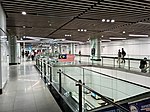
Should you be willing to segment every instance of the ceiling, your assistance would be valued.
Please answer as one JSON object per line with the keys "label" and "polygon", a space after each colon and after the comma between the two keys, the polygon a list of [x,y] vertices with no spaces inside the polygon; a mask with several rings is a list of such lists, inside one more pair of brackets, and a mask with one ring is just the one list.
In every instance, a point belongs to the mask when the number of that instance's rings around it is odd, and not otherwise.
{"label": "ceiling", "polygon": [[[138,37],[129,37],[129,34],[140,34],[138,35],[145,34],[150,35],[150,0],[121,0],[123,1],[117,0],[1,0],[1,3],[7,15],[7,31],[12,35],[17,35],[18,37],[27,36],[43,37],[44,38],[58,39],[65,38],[69,40],[83,41],[87,41],[91,37],[99,37],[103,39],[107,39],[110,37],[119,37],[134,38]],[[115,20],[115,22],[102,22],[102,18],[103,19]],[[21,12],[26,10],[27,15],[22,15]],[[79,29],[83,29],[83,31],[78,31]],[[70,36],[64,36],[66,35],[72,35]],[[122,32],[125,31],[125,33]]]}

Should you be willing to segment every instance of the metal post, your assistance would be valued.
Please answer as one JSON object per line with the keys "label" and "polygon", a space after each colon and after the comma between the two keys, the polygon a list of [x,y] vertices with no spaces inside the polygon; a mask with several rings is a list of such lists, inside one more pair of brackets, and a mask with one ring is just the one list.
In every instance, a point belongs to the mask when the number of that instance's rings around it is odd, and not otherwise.
{"label": "metal post", "polygon": [[47,63],[47,70],[48,74],[47,72],[48,76],[50,76],[50,72],[49,61]]}
{"label": "metal post", "polygon": [[61,71],[60,68],[58,74],[59,72],[59,92],[62,93],[61,88],[62,87],[61,82],[62,84],[61,79]]}
{"label": "metal post", "polygon": [[103,65],[103,56],[102,58],[102,67]]}
{"label": "metal post", "polygon": [[50,81],[52,84],[52,67],[50,65]]}
{"label": "metal post", "polygon": [[42,58],[41,60],[41,78],[42,76]]}
{"label": "metal post", "polygon": [[121,58],[120,58],[118,62],[119,64],[119,68],[121,68],[120,64]]}
{"label": "metal post", "polygon": [[38,59],[38,66],[40,69],[40,59]]}
{"label": "metal post", "polygon": [[115,67],[115,56],[114,58],[114,69]]}
{"label": "metal post", "polygon": [[[79,112],[82,112],[82,85],[78,84],[79,88]],[[79,79],[79,83],[82,83],[81,79],[80,81]]]}
{"label": "metal post", "polygon": [[46,61],[44,59],[44,81],[46,84]]}
{"label": "metal post", "polygon": [[36,59],[36,67],[37,65],[37,57]]}
{"label": "metal post", "polygon": [[128,57],[128,70],[130,70],[130,59]]}
{"label": "metal post", "polygon": [[37,66],[39,69],[39,59],[37,57]]}
{"label": "metal post", "polygon": [[149,61],[149,74],[150,72],[150,59]]}

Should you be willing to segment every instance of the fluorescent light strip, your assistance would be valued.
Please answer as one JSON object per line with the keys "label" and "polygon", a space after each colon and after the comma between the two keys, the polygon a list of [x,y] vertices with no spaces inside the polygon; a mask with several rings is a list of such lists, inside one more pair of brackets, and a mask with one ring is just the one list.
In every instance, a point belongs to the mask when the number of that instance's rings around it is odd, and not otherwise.
{"label": "fluorescent light strip", "polygon": [[119,38],[111,37],[108,39],[127,39],[125,38]]}
{"label": "fluorescent light strip", "polygon": [[112,40],[110,40],[100,40],[103,42],[108,42]]}
{"label": "fluorescent light strip", "polygon": [[138,24],[143,24],[150,25],[150,23],[144,22],[138,22]]}
{"label": "fluorescent light strip", "polygon": [[129,36],[134,37],[148,37],[148,35],[141,35],[129,34]]}

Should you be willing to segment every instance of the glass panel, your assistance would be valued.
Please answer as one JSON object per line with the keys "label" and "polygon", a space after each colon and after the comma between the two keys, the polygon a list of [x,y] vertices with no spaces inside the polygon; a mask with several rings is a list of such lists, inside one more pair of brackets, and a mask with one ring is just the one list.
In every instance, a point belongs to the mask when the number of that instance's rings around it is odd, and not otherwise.
{"label": "glass panel", "polygon": [[79,92],[78,88],[80,87],[76,86],[76,82],[62,74],[62,78],[61,76],[62,80],[62,89],[61,87],[62,91],[62,94],[63,96],[69,104],[75,111],[78,110],[79,104],[78,106],[79,102],[79,94],[78,90]]}

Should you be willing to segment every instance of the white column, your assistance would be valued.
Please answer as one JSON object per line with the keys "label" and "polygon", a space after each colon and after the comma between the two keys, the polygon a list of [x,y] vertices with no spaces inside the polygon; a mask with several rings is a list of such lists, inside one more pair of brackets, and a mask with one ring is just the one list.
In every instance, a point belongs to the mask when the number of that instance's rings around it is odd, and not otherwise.
{"label": "white column", "polygon": [[9,64],[12,65],[16,65],[17,63],[17,49],[16,36],[12,36],[10,37],[9,38],[9,44],[10,56],[10,60]]}
{"label": "white column", "polygon": [[[101,43],[100,38],[96,37],[95,37],[90,40],[91,52],[91,57],[95,60],[100,60],[101,54]],[[92,51],[96,51],[95,52],[94,56],[93,54],[92,56]],[[93,49],[94,50],[92,50],[92,49]]]}
{"label": "white column", "polygon": [[75,54],[75,44],[73,43],[70,44],[71,50],[71,54]]}
{"label": "white column", "polygon": [[54,44],[51,45],[52,54],[54,54]]}
{"label": "white column", "polygon": [[20,64],[21,62],[21,48],[20,43],[17,43],[17,63]]}
{"label": "white column", "polygon": [[58,51],[61,55],[62,51],[61,46],[59,43],[58,47]]}

